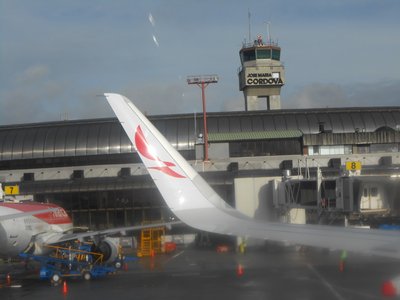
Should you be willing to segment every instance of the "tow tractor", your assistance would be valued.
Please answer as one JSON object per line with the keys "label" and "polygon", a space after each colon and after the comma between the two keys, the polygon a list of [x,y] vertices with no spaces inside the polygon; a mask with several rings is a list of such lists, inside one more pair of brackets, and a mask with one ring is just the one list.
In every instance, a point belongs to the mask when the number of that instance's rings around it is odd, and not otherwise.
{"label": "tow tractor", "polygon": [[54,246],[46,246],[53,250],[49,256],[39,256],[26,253],[21,253],[20,256],[25,259],[29,259],[37,261],[40,263],[40,270],[39,277],[43,280],[50,280],[52,284],[56,286],[61,283],[64,278],[73,278],[75,279],[82,278],[86,280],[103,277],[109,274],[114,274],[124,263],[124,256],[120,253],[115,261],[111,264],[105,264],[103,261],[103,253],[91,252],[91,245],[86,243],[77,243],[68,247]]}

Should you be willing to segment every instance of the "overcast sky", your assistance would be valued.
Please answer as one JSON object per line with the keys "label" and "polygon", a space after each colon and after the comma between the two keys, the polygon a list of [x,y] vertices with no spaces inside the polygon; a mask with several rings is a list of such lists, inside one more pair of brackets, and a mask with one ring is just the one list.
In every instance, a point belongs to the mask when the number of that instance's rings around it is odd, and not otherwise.
{"label": "overcast sky", "polygon": [[93,118],[114,116],[103,97],[97,97],[105,92],[120,92],[135,102],[139,108],[151,115],[161,114],[201,112],[201,92],[198,87],[186,85],[187,75],[208,74],[219,74],[220,82],[207,87],[207,111],[244,110],[243,94],[239,91],[237,73],[240,63],[238,53],[244,40],[248,38],[248,11],[250,11],[252,39],[258,34],[266,35],[268,21],[273,39],[277,39],[282,49],[281,59],[285,64],[286,84],[282,89],[281,108],[303,108],[357,106],[400,106],[400,0],[338,0],[334,1],[314,0],[253,1],[233,0],[185,0],[145,1],[71,0],[65,1],[43,0],[0,0],[0,125],[72,119]]}

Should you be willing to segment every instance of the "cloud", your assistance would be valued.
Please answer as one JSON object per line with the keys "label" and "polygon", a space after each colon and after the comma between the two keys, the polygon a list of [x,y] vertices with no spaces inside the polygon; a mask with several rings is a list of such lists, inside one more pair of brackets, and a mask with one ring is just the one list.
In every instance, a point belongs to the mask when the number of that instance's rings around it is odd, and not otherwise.
{"label": "cloud", "polygon": [[125,95],[137,104],[140,109],[150,115],[165,114],[184,113],[202,110],[200,101],[194,101],[194,97],[188,95],[193,95],[193,91],[191,90],[183,83],[164,83],[137,85],[132,85],[123,89],[121,93]]}
{"label": "cloud", "polygon": [[49,75],[49,69],[47,66],[43,65],[34,65],[29,67],[20,74],[17,79],[18,83],[22,85],[27,84],[33,84]]}
{"label": "cloud", "polygon": [[60,107],[60,101],[66,93],[67,87],[61,82],[51,79],[51,73],[49,67],[45,65],[32,65],[16,75],[16,79],[8,89],[0,92],[2,107],[0,111],[0,119],[1,124],[27,123],[48,120],[51,114],[53,119],[59,119]]}
{"label": "cloud", "polygon": [[400,101],[400,80],[387,80],[378,82],[347,84],[340,85],[338,84],[330,84],[316,83],[304,86],[291,94],[285,99],[281,99],[282,108],[308,108],[339,107],[372,106],[398,106]]}
{"label": "cloud", "polygon": [[[281,99],[282,107],[291,108],[338,106],[399,105],[399,61],[400,39],[395,39],[399,22],[397,14],[399,4],[395,1],[381,5],[369,0],[365,3],[341,0],[328,4],[313,0],[300,3],[292,0],[287,3],[254,1],[247,3],[237,0],[232,3],[206,1],[209,5],[191,0],[184,4],[177,0],[141,2],[126,1],[94,3],[74,0],[55,4],[51,1],[4,1],[0,15],[0,34],[2,38],[0,45],[0,124],[6,124],[56,120],[67,111],[69,119],[113,116],[104,101],[95,96],[104,92],[117,92],[125,94],[150,114],[192,113],[202,111],[200,90],[196,87],[188,87],[184,79],[188,75],[217,73],[221,80],[207,90],[207,111],[244,110],[243,94],[238,90],[237,69],[240,65],[239,52],[242,40],[248,36],[247,9],[252,11],[252,35],[266,32],[265,21],[271,21],[272,36],[279,38],[287,79]],[[272,17],[265,14],[266,8],[274,13]]]}
{"label": "cloud", "polygon": [[245,110],[244,97],[242,96],[241,98],[237,98],[226,100],[223,104],[223,110],[226,111],[243,111]]}

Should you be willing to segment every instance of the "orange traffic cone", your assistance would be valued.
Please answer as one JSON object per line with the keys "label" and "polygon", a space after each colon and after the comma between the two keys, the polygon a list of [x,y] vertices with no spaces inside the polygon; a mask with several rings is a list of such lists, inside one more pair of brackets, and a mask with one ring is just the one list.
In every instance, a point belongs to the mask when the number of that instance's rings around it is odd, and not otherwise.
{"label": "orange traffic cone", "polygon": [[395,285],[390,281],[386,281],[388,282],[384,282],[381,288],[381,293],[386,297],[395,297],[397,295],[397,291]]}
{"label": "orange traffic cone", "polygon": [[339,265],[339,270],[340,272],[344,272],[344,269],[345,265],[344,260],[340,260]]}
{"label": "orange traffic cone", "polygon": [[6,277],[8,287],[9,286],[11,285],[11,277],[9,272]]}
{"label": "orange traffic cone", "polygon": [[66,280],[64,280],[63,285],[63,291],[62,289],[63,294],[67,294],[68,293],[68,289]]}
{"label": "orange traffic cone", "polygon": [[239,277],[243,275],[244,273],[244,272],[243,268],[241,264],[238,264],[237,269],[237,276],[239,276]]}
{"label": "orange traffic cone", "polygon": [[128,270],[128,264],[125,262],[123,265],[123,270],[126,271]]}

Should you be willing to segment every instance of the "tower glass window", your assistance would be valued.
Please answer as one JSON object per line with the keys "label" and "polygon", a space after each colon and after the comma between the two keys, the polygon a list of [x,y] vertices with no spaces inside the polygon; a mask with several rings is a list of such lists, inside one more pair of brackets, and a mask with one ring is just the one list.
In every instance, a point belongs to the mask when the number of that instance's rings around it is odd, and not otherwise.
{"label": "tower glass window", "polygon": [[272,49],[272,59],[275,60],[279,61],[280,59],[280,50],[274,49]]}
{"label": "tower glass window", "polygon": [[243,60],[244,62],[252,60],[255,60],[256,58],[255,54],[255,50],[253,49],[251,50],[247,50],[242,52]]}
{"label": "tower glass window", "polygon": [[258,49],[257,52],[257,59],[271,59],[271,49]]}

